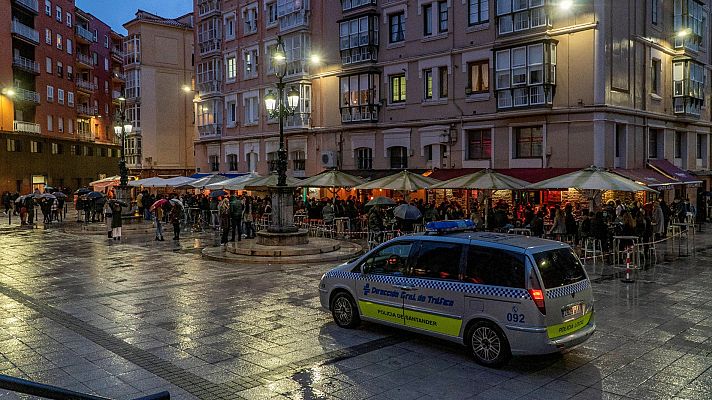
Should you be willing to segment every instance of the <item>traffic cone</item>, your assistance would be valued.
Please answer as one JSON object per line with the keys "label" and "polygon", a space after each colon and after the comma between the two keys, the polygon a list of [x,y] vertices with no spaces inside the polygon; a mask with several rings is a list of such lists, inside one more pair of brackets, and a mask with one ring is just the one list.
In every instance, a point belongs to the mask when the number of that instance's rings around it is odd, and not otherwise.
{"label": "traffic cone", "polygon": [[633,283],[636,281],[633,279],[633,275],[632,270],[630,266],[630,253],[626,252],[626,263],[625,278],[621,279],[621,282],[626,283]]}

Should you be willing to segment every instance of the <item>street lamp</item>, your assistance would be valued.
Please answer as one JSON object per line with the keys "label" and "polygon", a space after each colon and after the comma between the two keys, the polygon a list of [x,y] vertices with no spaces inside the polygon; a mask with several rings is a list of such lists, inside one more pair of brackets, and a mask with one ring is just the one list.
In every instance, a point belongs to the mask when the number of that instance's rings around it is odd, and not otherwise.
{"label": "street lamp", "polygon": [[127,135],[131,134],[133,126],[126,118],[126,112],[125,108],[126,102],[125,98],[121,97],[119,99],[120,103],[120,107],[116,114],[116,124],[114,128],[115,135],[120,138],[121,144],[121,156],[119,162],[120,183],[119,188],[126,191],[128,184],[128,170],[126,166],[125,155],[125,140]]}

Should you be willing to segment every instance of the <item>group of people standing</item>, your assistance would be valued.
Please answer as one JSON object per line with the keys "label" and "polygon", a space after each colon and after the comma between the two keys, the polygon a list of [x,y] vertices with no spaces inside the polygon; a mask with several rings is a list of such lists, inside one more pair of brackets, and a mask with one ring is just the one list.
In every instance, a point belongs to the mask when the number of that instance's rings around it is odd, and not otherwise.
{"label": "group of people standing", "polygon": [[[226,196],[218,198],[218,209],[219,223],[221,231],[221,246],[226,246],[231,232],[231,237],[230,241],[235,242],[236,238],[238,242],[242,239],[243,232],[242,228],[244,224],[246,238],[249,239],[255,238],[256,234],[254,226],[254,203],[252,197],[248,196],[239,196],[234,194],[231,196]],[[263,214],[271,215],[271,203],[267,202],[263,210]]]}

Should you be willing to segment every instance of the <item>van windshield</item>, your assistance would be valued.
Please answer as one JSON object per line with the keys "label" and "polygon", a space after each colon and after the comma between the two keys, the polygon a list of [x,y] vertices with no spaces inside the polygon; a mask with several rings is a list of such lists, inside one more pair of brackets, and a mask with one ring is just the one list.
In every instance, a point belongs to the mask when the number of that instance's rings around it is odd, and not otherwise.
{"label": "van windshield", "polygon": [[554,288],[567,285],[578,282],[586,278],[584,270],[580,262],[574,253],[572,249],[558,249],[534,254],[534,257],[542,278],[545,288]]}

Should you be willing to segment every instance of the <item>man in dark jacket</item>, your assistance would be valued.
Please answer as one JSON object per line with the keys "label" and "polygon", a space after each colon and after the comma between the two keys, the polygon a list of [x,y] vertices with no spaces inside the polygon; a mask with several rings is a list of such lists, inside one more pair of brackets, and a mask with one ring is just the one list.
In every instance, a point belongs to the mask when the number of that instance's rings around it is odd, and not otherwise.
{"label": "man in dark jacket", "polygon": [[231,227],[232,231],[231,240],[234,243],[237,232],[237,242],[241,241],[242,231],[242,219],[243,207],[242,200],[235,194],[233,194],[230,201]]}

